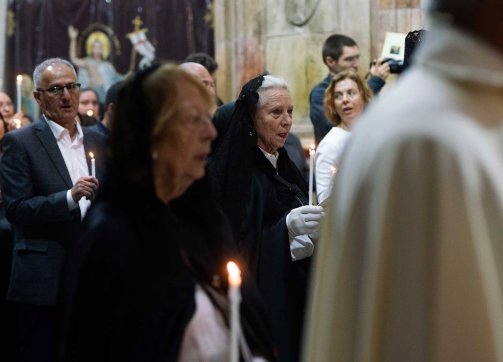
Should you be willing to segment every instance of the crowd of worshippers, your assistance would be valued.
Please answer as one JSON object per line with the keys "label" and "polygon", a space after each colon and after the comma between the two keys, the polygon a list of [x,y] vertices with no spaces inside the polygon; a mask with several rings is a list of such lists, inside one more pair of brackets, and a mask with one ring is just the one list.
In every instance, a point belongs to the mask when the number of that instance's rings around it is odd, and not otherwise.
{"label": "crowd of worshippers", "polygon": [[[204,54],[192,54],[183,64],[160,63],[134,73],[109,88],[103,105],[94,89],[81,89],[73,63],[61,58],[46,59],[33,69],[34,95],[42,115],[34,122],[15,112],[9,95],[0,92],[0,178],[1,196],[0,233],[1,253],[0,355],[2,360],[47,362],[98,361],[503,361],[503,269],[500,262],[503,218],[503,43],[498,33],[488,31],[503,11],[503,4],[495,0],[453,2],[433,0],[428,4],[432,22],[430,31],[411,31],[407,36],[403,76],[385,92],[381,92],[391,71],[389,62],[376,58],[365,76],[360,75],[360,51],[355,40],[339,33],[327,37],[321,53],[329,73],[310,93],[310,108],[317,150],[314,160],[314,187],[300,141],[291,134],[294,107],[288,82],[273,74],[258,75],[244,84],[236,100],[225,104],[216,96],[214,59]],[[239,299],[226,271],[227,261],[234,261],[240,269]]]}

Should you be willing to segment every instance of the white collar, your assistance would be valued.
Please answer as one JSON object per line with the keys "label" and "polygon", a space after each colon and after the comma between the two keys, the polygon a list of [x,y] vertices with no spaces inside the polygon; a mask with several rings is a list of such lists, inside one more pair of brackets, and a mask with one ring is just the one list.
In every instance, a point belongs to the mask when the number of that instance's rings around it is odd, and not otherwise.
{"label": "white collar", "polygon": [[[44,114],[43,116],[52,132],[55,138],[58,140],[62,137],[66,130],[68,133],[68,130],[57,123],[53,121],[48,119]],[[76,136],[78,141],[80,141],[83,137],[83,132],[79,122],[76,122],[77,132]]]}
{"label": "white collar", "polygon": [[279,155],[277,151],[276,154],[271,154],[259,147],[259,148],[262,152],[266,158],[266,159],[270,161],[274,168],[277,168],[277,162]]}

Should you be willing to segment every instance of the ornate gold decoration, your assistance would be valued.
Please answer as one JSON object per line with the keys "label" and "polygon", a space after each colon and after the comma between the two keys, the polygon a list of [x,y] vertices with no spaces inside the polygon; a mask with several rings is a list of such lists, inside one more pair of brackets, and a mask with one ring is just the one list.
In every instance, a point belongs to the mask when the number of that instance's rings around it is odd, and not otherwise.
{"label": "ornate gold decoration", "polygon": [[101,31],[95,31],[88,35],[86,42],[86,52],[88,56],[92,56],[93,51],[93,47],[96,42],[100,42],[102,49],[102,55],[103,59],[108,59],[110,52],[110,41],[107,35]]}
{"label": "ornate gold decoration", "polygon": [[[103,24],[99,23],[92,23],[86,28],[82,31],[78,39],[78,44],[77,49],[82,49],[81,45],[83,40],[85,39],[86,53],[90,55],[90,49],[92,49],[92,44],[94,41],[89,41],[90,38],[94,40],[99,39],[103,46],[103,59],[107,59],[110,54],[112,44],[111,41],[113,42],[113,46],[115,51],[115,55],[120,56],[121,54],[121,48],[120,43],[118,39],[115,35],[113,29]],[[106,55],[105,52],[105,47],[107,47]],[[89,44],[91,44],[91,48],[89,48]]]}

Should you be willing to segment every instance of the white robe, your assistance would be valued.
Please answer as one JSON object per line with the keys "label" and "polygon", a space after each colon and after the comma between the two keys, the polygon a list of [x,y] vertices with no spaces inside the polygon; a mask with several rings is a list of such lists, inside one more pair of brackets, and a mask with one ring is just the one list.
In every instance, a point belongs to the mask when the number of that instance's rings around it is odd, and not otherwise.
{"label": "white robe", "polygon": [[403,75],[396,86],[371,105],[355,126],[336,180],[315,258],[310,308],[306,325],[304,361],[503,361],[503,55],[479,40],[451,28],[437,25],[429,33],[422,49],[418,51],[417,66]]}

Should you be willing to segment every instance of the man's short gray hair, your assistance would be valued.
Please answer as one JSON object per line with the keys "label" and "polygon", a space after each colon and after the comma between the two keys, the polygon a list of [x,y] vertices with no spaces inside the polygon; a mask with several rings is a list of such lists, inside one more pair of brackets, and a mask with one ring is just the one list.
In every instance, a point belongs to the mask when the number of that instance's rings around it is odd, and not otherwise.
{"label": "man's short gray hair", "polygon": [[62,64],[67,66],[71,69],[74,74],[77,80],[77,76],[76,71],[72,63],[67,60],[60,58],[49,58],[38,64],[34,70],[33,75],[33,80],[35,89],[40,88],[40,86],[42,78],[42,73],[50,66],[56,64]]}
{"label": "man's short gray hair", "polygon": [[284,90],[290,91],[287,82],[283,79],[275,76],[269,75],[265,75],[263,81],[261,85],[257,90],[258,96],[259,94],[259,99],[257,104],[257,108],[261,107],[266,101],[264,98],[264,94],[267,90],[275,88],[286,89]]}
{"label": "man's short gray hair", "polygon": [[443,20],[447,19],[459,26],[467,26],[475,19],[478,12],[485,1],[486,0],[425,0],[423,5],[430,14],[434,20]]}

